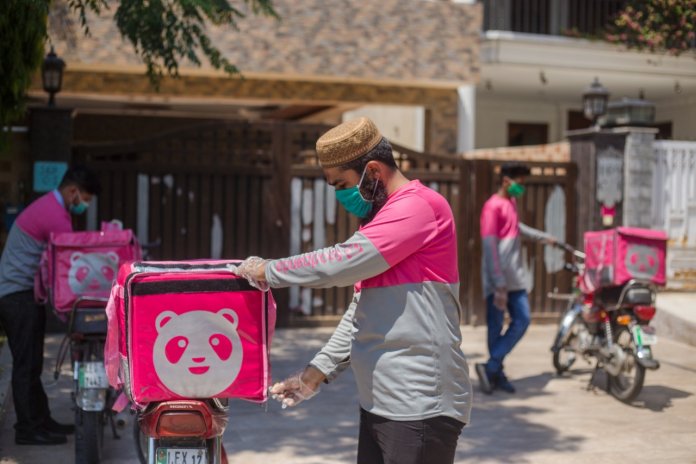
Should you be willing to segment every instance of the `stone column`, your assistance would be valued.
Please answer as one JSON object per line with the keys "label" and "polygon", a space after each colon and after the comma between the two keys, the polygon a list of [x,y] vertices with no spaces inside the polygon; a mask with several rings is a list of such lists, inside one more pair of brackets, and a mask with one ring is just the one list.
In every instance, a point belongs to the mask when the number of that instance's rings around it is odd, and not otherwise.
{"label": "stone column", "polygon": [[[581,245],[583,235],[586,231],[618,226],[651,227],[652,197],[652,182],[653,142],[656,130],[649,128],[619,127],[610,129],[589,129],[570,132],[566,134],[571,144],[571,160],[578,165],[578,176],[576,185],[577,205],[577,245]],[[614,211],[613,222],[603,222],[602,209]]]}
{"label": "stone column", "polygon": [[626,128],[626,143],[624,155],[624,188],[625,202],[623,210],[622,224],[627,226],[649,228],[653,226],[652,216],[653,198],[653,171],[655,154],[653,144],[658,129],[646,128]]}

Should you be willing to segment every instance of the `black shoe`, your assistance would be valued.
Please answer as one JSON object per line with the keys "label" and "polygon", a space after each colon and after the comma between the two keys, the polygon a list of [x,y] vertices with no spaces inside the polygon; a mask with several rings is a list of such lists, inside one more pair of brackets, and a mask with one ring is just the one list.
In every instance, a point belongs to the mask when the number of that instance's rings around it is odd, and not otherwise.
{"label": "black shoe", "polygon": [[51,433],[67,435],[74,433],[75,429],[75,426],[71,424],[62,424],[57,422],[53,418],[49,417],[43,424],[43,428]]}
{"label": "black shoe", "polygon": [[496,383],[496,388],[497,388],[511,394],[516,392],[514,385],[509,381],[505,374],[501,371],[497,376]]}
{"label": "black shoe", "polygon": [[17,432],[15,436],[15,443],[18,445],[58,445],[67,443],[67,437],[63,434],[56,434],[44,429],[40,429],[32,432],[22,432],[24,433]]}
{"label": "black shoe", "polygon": [[475,364],[475,369],[479,379],[479,383],[481,391],[486,394],[491,394],[493,390],[490,379],[486,370],[486,365],[481,363]]}

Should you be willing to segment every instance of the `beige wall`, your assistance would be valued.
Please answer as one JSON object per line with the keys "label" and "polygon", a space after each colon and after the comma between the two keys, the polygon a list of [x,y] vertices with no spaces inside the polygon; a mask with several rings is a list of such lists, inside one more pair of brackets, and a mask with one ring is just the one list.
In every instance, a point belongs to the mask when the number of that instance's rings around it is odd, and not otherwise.
{"label": "beige wall", "polygon": [[[568,111],[573,110],[580,111],[581,107],[576,102],[557,102],[541,99],[486,98],[485,93],[477,92],[476,121],[476,148],[488,148],[503,147],[507,145],[507,122],[548,123],[549,144],[565,139],[564,135],[567,125]],[[656,123],[671,121],[673,132],[671,137],[675,140],[696,140],[696,99],[687,99],[680,101],[657,102],[656,111]]]}
{"label": "beige wall", "polygon": [[507,127],[509,122],[536,123],[548,123],[548,142],[553,143],[563,139],[567,121],[567,112],[571,109],[581,109],[571,103],[556,102],[537,99],[488,98],[478,91],[476,109],[476,137],[475,142],[476,148],[487,148],[502,147],[507,145]]}
{"label": "beige wall", "polygon": [[656,121],[661,122],[672,121],[672,138],[675,140],[696,140],[696,98],[692,97],[684,100],[676,101],[659,102],[656,109]]}
{"label": "beige wall", "polygon": [[389,106],[367,105],[355,110],[344,113],[343,118],[344,121],[362,116],[366,116],[373,120],[384,136],[389,140],[414,150],[419,151],[425,151],[425,108],[422,106],[403,106],[393,105]]}

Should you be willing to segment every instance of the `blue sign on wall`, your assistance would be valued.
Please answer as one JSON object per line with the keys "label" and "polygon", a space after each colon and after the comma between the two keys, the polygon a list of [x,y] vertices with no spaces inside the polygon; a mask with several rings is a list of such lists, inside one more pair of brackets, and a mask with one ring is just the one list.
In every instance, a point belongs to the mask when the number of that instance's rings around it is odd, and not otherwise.
{"label": "blue sign on wall", "polygon": [[64,162],[38,161],[34,163],[33,191],[38,192],[47,192],[57,188],[64,175],[68,168],[68,164]]}

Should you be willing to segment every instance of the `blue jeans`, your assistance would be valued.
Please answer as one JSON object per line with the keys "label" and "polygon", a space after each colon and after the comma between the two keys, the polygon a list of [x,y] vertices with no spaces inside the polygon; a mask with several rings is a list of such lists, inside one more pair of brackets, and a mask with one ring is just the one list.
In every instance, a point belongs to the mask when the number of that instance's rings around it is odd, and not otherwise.
{"label": "blue jeans", "polygon": [[504,318],[504,312],[493,305],[494,294],[488,295],[486,299],[487,309],[488,345],[490,356],[485,369],[492,374],[500,372],[503,367],[503,360],[508,355],[523,336],[530,323],[530,310],[527,292],[523,290],[508,292],[508,301],[507,308],[511,321],[506,331],[502,333]]}

